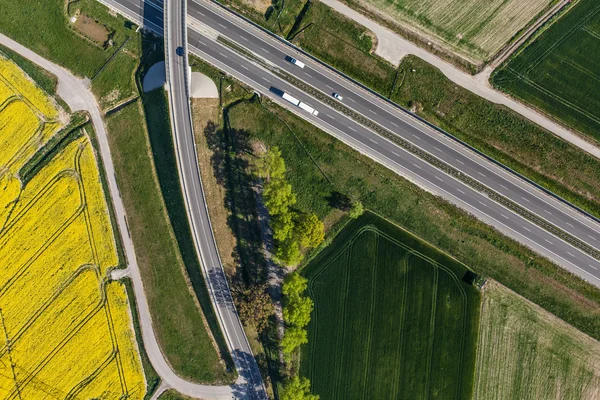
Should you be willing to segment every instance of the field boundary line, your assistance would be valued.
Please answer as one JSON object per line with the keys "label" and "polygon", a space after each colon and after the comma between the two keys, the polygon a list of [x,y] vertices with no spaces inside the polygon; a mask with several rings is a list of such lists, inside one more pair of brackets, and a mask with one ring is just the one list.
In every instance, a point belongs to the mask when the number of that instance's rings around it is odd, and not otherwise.
{"label": "field boundary line", "polygon": [[371,301],[369,325],[366,341],[367,347],[365,357],[365,368],[363,376],[363,399],[368,400],[366,390],[370,374],[370,369],[371,361],[370,363],[372,343],[372,335],[374,327],[375,303],[376,299],[377,277],[377,272],[379,260],[379,256],[378,256],[380,236],[378,232],[375,232],[375,261],[371,269]]}
{"label": "field boundary line", "polygon": [[430,392],[431,376],[432,372],[431,369],[435,339],[435,321],[437,309],[437,296],[439,288],[439,270],[437,264],[432,265],[434,271],[433,282],[433,286],[434,290],[432,292],[431,299],[430,330],[429,328],[430,338],[429,353],[427,357],[427,369],[425,389],[428,397],[430,396]]}
{"label": "field boundary line", "polygon": [[[401,314],[399,331],[402,332],[406,324],[406,309],[408,293],[408,259],[410,255],[410,252],[405,252],[401,264],[403,268],[403,293],[401,307]],[[398,368],[393,378],[392,395],[395,400],[398,396],[399,386],[400,380],[401,368]],[[399,338],[395,353],[398,364],[400,367],[402,363],[404,335],[399,335]]]}

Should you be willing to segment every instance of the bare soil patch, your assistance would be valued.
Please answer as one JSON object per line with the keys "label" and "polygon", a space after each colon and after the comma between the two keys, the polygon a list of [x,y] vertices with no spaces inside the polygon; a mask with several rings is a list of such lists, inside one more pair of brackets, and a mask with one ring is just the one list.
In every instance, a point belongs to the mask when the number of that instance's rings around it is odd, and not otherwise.
{"label": "bare soil patch", "polygon": [[104,45],[108,40],[110,36],[109,30],[103,25],[91,18],[84,14],[80,14],[74,24],[75,29],[86,37],[100,45]]}

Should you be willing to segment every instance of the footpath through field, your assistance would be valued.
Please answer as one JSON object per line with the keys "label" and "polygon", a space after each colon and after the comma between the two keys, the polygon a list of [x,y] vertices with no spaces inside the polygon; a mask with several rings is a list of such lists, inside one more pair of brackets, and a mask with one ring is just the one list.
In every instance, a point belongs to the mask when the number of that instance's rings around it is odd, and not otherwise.
{"label": "footpath through field", "polygon": [[99,141],[101,157],[106,176],[113,205],[119,227],[121,239],[128,266],[127,270],[132,280],[138,307],[140,325],[145,348],[152,365],[162,380],[161,389],[173,388],[185,395],[207,399],[231,399],[232,388],[228,386],[212,386],[196,384],[185,380],[176,375],[165,359],[160,349],[153,329],[151,316],[131,238],[125,220],[125,212],[117,184],[106,132],[97,101],[85,83],[83,79],[78,78],[65,69],[49,61],[4,35],[0,34],[0,43],[18,53],[56,76],[58,81],[57,95],[62,98],[73,111],[85,110],[89,113]]}
{"label": "footpath through field", "polygon": [[493,69],[492,67],[485,68],[482,72],[474,76],[461,70],[386,28],[347,6],[338,0],[321,0],[321,2],[331,7],[338,12],[371,30],[377,37],[377,45],[376,54],[397,67],[402,59],[408,55],[414,55],[435,66],[449,79],[458,85],[494,103],[501,104],[516,112],[547,130],[596,157],[600,159],[600,147],[585,140],[577,134],[539,112],[513,99],[507,95],[492,88],[488,81]]}

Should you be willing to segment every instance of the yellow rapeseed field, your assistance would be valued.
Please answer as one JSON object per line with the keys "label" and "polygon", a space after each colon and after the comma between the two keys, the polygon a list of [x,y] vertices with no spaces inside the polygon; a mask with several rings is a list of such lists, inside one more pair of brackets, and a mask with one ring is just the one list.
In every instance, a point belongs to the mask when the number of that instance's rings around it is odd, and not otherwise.
{"label": "yellow rapeseed field", "polygon": [[59,111],[52,100],[13,62],[3,57],[0,52],[0,128],[2,148],[0,152],[0,176],[8,170],[15,174],[62,126],[59,122]]}
{"label": "yellow rapeseed field", "polygon": [[20,181],[19,170],[62,126],[58,118],[59,112],[52,101],[15,65],[0,57],[0,144],[0,220],[0,371],[0,398],[20,400],[67,399],[144,399],[146,384],[133,328],[131,315],[124,285],[107,279],[110,269],[118,265],[118,255],[95,154],[85,130],[59,150],[26,182]]}

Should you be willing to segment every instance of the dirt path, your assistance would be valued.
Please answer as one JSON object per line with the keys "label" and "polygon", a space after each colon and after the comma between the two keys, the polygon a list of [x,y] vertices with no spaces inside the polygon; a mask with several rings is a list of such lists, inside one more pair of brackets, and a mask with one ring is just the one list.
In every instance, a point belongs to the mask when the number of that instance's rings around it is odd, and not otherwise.
{"label": "dirt path", "polygon": [[507,95],[492,88],[489,83],[489,79],[494,67],[488,67],[478,74],[473,76],[459,69],[453,65],[430,53],[395,33],[371,20],[337,0],[320,0],[320,1],[370,30],[377,36],[377,47],[375,54],[397,66],[406,55],[414,55],[435,66],[449,79],[458,85],[494,103],[501,104],[505,106],[556,135],[594,156],[600,159],[600,147],[584,139],[577,134],[534,109],[513,99]]}

